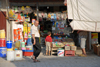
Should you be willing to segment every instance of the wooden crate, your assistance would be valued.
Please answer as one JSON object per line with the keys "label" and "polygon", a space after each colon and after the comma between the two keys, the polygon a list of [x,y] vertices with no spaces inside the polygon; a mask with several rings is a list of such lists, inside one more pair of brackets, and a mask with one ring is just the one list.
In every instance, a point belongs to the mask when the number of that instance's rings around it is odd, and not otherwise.
{"label": "wooden crate", "polygon": [[[58,48],[62,48],[62,47],[53,47],[51,48],[51,55],[53,55],[53,54],[57,54],[57,50],[58,50]],[[64,48],[64,47],[63,47]]]}

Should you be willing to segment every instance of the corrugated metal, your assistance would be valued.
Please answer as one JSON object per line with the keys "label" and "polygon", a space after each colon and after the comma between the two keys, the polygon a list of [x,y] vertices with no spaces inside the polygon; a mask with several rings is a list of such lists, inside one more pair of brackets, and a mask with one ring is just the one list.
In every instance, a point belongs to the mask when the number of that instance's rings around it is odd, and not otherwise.
{"label": "corrugated metal", "polygon": [[6,16],[5,18],[6,12],[1,12],[0,10],[0,31],[1,29],[5,29],[6,32]]}
{"label": "corrugated metal", "polygon": [[35,2],[64,2],[64,0],[9,0],[9,2],[13,2],[20,3],[29,3],[32,2],[30,3]]}

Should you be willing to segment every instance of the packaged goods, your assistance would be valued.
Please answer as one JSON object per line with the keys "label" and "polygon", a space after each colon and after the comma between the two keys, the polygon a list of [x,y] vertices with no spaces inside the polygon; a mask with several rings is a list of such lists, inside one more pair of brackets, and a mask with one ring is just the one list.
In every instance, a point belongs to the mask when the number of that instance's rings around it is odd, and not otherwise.
{"label": "packaged goods", "polygon": [[65,50],[70,50],[70,46],[65,46]]}
{"label": "packaged goods", "polygon": [[6,48],[6,47],[0,47],[0,57],[6,57],[6,51],[7,53]]}
{"label": "packaged goods", "polygon": [[63,57],[64,55],[64,49],[58,49],[57,52],[58,50],[57,54],[58,56]]}
{"label": "packaged goods", "polygon": [[16,60],[22,60],[23,56],[22,50],[16,50],[14,54],[15,61]]}
{"label": "packaged goods", "polygon": [[0,47],[6,47],[6,40],[1,38],[0,39]]}
{"label": "packaged goods", "polygon": [[77,47],[75,46],[71,46],[71,50],[72,50],[76,51]]}
{"label": "packaged goods", "polygon": [[10,61],[14,61],[14,51],[7,51],[7,60]]}

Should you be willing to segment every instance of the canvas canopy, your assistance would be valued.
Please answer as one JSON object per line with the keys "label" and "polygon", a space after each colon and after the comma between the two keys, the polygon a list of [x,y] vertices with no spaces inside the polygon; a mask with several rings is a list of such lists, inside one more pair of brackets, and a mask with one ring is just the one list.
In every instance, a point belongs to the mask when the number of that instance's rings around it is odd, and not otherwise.
{"label": "canvas canopy", "polygon": [[73,19],[73,20],[70,24],[74,31],[75,30],[82,30],[94,32],[100,32],[100,0],[67,0],[68,15],[68,19]]}

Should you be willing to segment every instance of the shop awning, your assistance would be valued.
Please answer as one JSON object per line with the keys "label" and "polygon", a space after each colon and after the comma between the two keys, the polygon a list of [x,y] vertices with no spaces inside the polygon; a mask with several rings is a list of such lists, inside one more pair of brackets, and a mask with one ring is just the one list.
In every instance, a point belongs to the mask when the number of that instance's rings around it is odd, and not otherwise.
{"label": "shop awning", "polygon": [[100,4],[100,0],[67,0],[68,15],[68,19],[73,19],[73,20],[70,24],[74,31],[75,30],[83,30],[87,31],[100,32],[100,6],[99,6]]}
{"label": "shop awning", "polygon": [[39,2],[63,2],[65,0],[9,0],[9,2],[22,3],[29,3],[32,2],[30,3]]}

